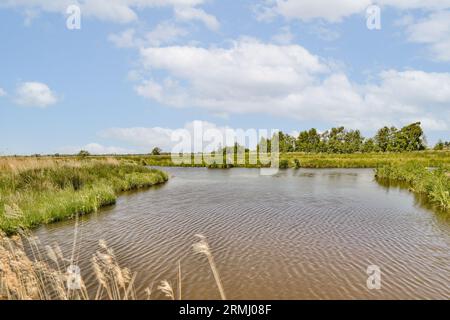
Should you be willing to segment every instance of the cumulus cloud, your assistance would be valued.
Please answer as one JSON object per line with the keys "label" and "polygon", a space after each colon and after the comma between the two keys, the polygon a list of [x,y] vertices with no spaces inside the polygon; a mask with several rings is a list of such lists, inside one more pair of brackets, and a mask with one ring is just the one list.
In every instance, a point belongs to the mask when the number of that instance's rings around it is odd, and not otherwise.
{"label": "cumulus cloud", "polygon": [[26,13],[31,11],[35,15],[41,11],[65,14],[66,10],[69,5],[79,5],[83,15],[101,20],[122,23],[128,23],[138,20],[137,10],[148,8],[163,7],[173,7],[177,14],[188,19],[195,19],[203,21],[208,26],[213,28],[217,26],[217,21],[215,17],[196,7],[206,2],[203,0],[74,0],[13,0],[5,0],[0,5],[0,7],[15,7],[24,8]]}
{"label": "cumulus cloud", "polygon": [[168,128],[155,127],[151,128],[141,127],[134,127],[130,128],[111,128],[104,131],[99,135],[104,138],[113,139],[127,143],[138,147],[141,149],[146,149],[150,150],[150,148],[157,146],[165,150],[170,149],[173,145],[171,138],[173,130]]}
{"label": "cumulus cloud", "polygon": [[0,97],[6,96],[7,95],[6,91],[2,88],[0,86]]}
{"label": "cumulus cloud", "polygon": [[147,73],[154,74],[158,71],[164,70],[169,75],[159,79],[151,78],[143,81],[136,85],[136,92],[144,97],[172,107],[197,107],[206,109],[215,114],[228,114],[261,113],[304,120],[316,120],[362,128],[375,128],[388,123],[404,123],[410,121],[422,121],[434,130],[447,128],[450,121],[447,107],[450,102],[450,73],[428,73],[417,70],[400,71],[390,70],[380,72],[372,82],[361,84],[350,81],[346,74],[333,68],[332,64],[311,53],[299,45],[278,45],[262,43],[252,39],[241,39],[228,48],[204,48],[189,46],[174,46],[140,49],[142,64]]}
{"label": "cumulus cloud", "polygon": [[[355,14],[363,14],[366,8],[372,4],[373,0],[342,0],[338,1],[332,0],[275,0],[266,5],[260,6],[257,15],[259,19],[264,20],[271,19],[276,16],[282,16],[288,19],[299,19],[305,21],[310,21],[314,19],[321,19],[333,23],[340,22],[344,19]],[[381,6],[387,6],[403,10],[414,9],[434,10],[441,9],[450,8],[450,2],[447,0],[379,0],[375,3]]]}
{"label": "cumulus cloud", "polygon": [[100,144],[96,143],[89,143],[89,144],[82,146],[76,147],[78,146],[72,146],[64,147],[60,149],[61,153],[66,154],[75,154],[81,151],[82,150],[87,151],[92,154],[98,155],[119,154],[131,154],[136,152],[134,150],[117,147],[111,146],[104,146]]}
{"label": "cumulus cloud", "polygon": [[254,149],[259,140],[258,137],[264,136],[267,137],[273,128],[267,128],[259,133],[259,128],[255,128],[255,131],[248,131],[245,129],[233,128],[226,126],[219,126],[213,123],[205,121],[196,120],[187,123],[181,128],[142,127],[120,128],[111,128],[104,131],[100,134],[102,137],[123,142],[138,147],[141,152],[148,152],[155,146],[162,148],[165,152],[172,152],[174,147],[182,145],[183,151],[203,152],[210,152],[222,146],[233,146],[235,141]]}
{"label": "cumulus cloud", "polygon": [[175,15],[177,19],[186,21],[195,20],[201,21],[207,27],[212,30],[219,30],[220,24],[215,16],[211,15],[207,13],[202,9],[191,7],[175,7]]}
{"label": "cumulus cloud", "polygon": [[23,82],[17,87],[16,94],[15,102],[20,105],[43,108],[47,107],[56,103],[58,99],[54,92],[49,88],[46,84],[38,82]]}
{"label": "cumulus cloud", "polygon": [[439,61],[450,62],[450,11],[442,11],[440,12],[432,13],[425,18],[418,21],[414,21],[410,20],[405,22],[407,30],[408,40],[415,43],[419,43],[427,45],[431,58]]}

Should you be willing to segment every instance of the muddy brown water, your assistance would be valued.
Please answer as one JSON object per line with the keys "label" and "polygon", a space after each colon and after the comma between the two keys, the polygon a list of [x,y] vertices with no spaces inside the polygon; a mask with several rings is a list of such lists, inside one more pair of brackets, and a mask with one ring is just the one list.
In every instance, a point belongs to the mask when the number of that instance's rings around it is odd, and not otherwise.
{"label": "muddy brown water", "polygon": [[[276,176],[261,176],[258,169],[209,170],[204,168],[163,168],[172,175],[170,181],[163,186],[121,196],[116,205],[82,218],[79,228],[76,256],[84,278],[91,292],[96,288],[90,259],[98,247],[98,240],[103,238],[114,251],[121,265],[137,272],[136,289],[142,299],[145,287],[153,287],[153,299],[164,298],[156,289],[159,281],[166,279],[176,284],[178,260],[182,269],[182,291],[184,299],[219,299],[219,294],[206,258],[193,252],[192,245],[196,241],[195,234],[203,234],[208,238],[228,299],[446,299],[450,298],[450,222],[424,205],[407,190],[376,183],[371,169],[306,169],[280,171]],[[58,243],[67,257],[71,254],[74,232],[74,221],[66,221],[39,228],[34,233],[43,244]],[[378,265],[381,271],[381,290],[367,289],[368,265]]]}

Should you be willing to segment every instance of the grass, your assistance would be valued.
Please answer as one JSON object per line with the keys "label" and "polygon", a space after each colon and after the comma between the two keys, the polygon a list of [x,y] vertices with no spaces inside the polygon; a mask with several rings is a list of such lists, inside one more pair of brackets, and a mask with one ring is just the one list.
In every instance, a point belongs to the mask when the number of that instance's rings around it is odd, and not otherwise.
{"label": "grass", "polygon": [[[295,168],[375,168],[386,165],[393,164],[399,164],[414,161],[425,166],[435,167],[443,165],[450,166],[450,151],[421,151],[419,152],[389,153],[366,153],[344,154],[310,153],[282,153],[280,156],[280,165]],[[134,156],[126,156],[118,157],[118,159],[123,159],[141,164],[156,166],[163,166],[208,167],[208,164],[204,161],[199,164],[194,164],[194,162],[177,165],[173,163],[170,155],[160,155],[156,156],[146,155],[138,155]],[[261,163],[251,164],[249,161],[249,153],[246,153],[245,164],[240,164],[235,161],[229,165],[209,165],[209,167],[217,168],[244,167],[253,168],[262,167]]]}
{"label": "grass", "polygon": [[0,158],[0,230],[9,235],[14,233],[21,229],[26,229],[53,222],[92,212],[103,206],[114,204],[120,192],[147,187],[165,182],[168,178],[165,173],[132,163],[128,163],[114,159],[79,159],[71,158],[67,159],[37,158]]}
{"label": "grass", "polygon": [[404,164],[390,165],[383,166],[376,169],[376,177],[379,179],[385,179],[395,181],[403,182],[407,184],[411,191],[420,194],[426,195],[429,201],[445,211],[450,212],[450,166],[443,165],[433,168],[429,168],[418,162],[413,161]]}
{"label": "grass", "polygon": [[[45,247],[47,256],[42,255],[38,244],[39,240],[22,233],[18,236],[8,237],[0,232],[0,300],[115,300],[135,300],[138,296],[135,289],[135,280],[138,273],[133,273],[130,269],[121,267],[112,249],[108,247],[105,241],[100,240],[98,251],[91,257],[91,262],[94,273],[94,283],[95,293],[89,293],[82,277],[79,273],[70,271],[76,269],[77,261],[64,257],[61,250],[57,244]],[[203,254],[207,257],[222,299],[225,299],[225,293],[209,246],[204,236],[198,235],[200,242],[194,244],[194,251]],[[162,280],[157,288],[166,297],[173,300],[182,298],[181,285],[181,264],[178,262],[177,297],[170,281]],[[139,296],[146,296],[148,300],[152,299],[152,286],[146,288]],[[25,248],[28,248],[31,254],[27,254]]]}

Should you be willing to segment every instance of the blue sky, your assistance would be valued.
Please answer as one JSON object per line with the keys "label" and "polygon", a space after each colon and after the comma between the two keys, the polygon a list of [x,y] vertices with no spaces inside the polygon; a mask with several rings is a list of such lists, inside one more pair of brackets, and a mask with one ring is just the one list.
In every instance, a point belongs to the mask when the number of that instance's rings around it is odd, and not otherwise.
{"label": "blue sky", "polygon": [[[366,25],[366,10],[372,1],[292,0],[267,1],[171,0],[80,0],[76,1],[22,0],[1,0],[0,9],[0,154],[71,153],[83,149],[96,153],[147,152],[155,145],[171,150],[171,132],[179,128],[190,128],[196,119],[213,128],[276,129],[293,132],[314,127],[324,130],[337,125],[361,129],[367,137],[384,125],[400,126],[416,121],[422,121],[429,143],[433,144],[440,138],[450,140],[450,0],[434,0],[428,1],[380,0],[377,4],[381,10],[381,30],[369,30]],[[81,8],[81,30],[68,30],[66,9],[73,3]]]}

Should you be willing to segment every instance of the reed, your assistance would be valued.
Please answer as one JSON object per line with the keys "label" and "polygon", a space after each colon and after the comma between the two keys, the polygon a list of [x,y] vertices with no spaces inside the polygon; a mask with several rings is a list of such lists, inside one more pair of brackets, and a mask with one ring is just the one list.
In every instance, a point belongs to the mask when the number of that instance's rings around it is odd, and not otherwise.
{"label": "reed", "polygon": [[429,168],[417,162],[408,162],[401,165],[387,165],[376,169],[376,177],[379,179],[384,179],[406,183],[410,190],[416,193],[426,195],[430,202],[435,204],[445,211],[450,212],[450,182],[449,167],[445,166],[441,166],[433,168]]}
{"label": "reed", "polygon": [[206,239],[207,238],[202,235],[197,234],[196,237],[197,237],[201,240],[200,241],[194,244],[193,247],[195,252],[197,253],[204,254],[207,258],[213,274],[216,283],[219,290],[220,294],[222,300],[226,300],[226,297],[224,289],[215,263],[214,260],[211,250],[207,241]]}
{"label": "reed", "polygon": [[[132,273],[130,269],[121,267],[113,251],[103,240],[99,240],[98,249],[91,259],[92,268],[95,275],[94,290],[89,294],[81,274],[75,272],[78,261],[72,256],[68,258],[64,257],[58,245],[45,246],[46,257],[44,256],[38,239],[22,232],[18,236],[8,237],[0,231],[0,300],[136,300],[140,296],[145,296],[151,300],[153,285],[145,288],[142,295],[138,295],[135,288],[135,280],[138,273]],[[222,298],[225,299],[225,294],[209,247],[204,236],[199,243],[194,244],[194,250],[207,256]],[[182,300],[181,285],[181,263],[178,262],[177,279],[178,283],[177,298],[172,283],[164,279],[157,288],[170,300]]]}

